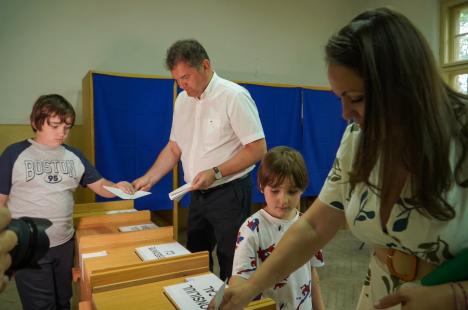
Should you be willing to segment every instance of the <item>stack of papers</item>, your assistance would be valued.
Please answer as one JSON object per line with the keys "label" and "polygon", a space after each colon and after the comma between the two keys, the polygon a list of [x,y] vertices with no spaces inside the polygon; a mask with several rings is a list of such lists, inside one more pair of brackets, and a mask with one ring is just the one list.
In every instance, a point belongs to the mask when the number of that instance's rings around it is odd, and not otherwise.
{"label": "stack of papers", "polygon": [[135,249],[136,254],[144,261],[156,260],[158,259],[177,256],[184,255],[192,253],[177,242],[172,242],[170,243],[152,245],[141,247]]}
{"label": "stack of papers", "polygon": [[164,287],[164,292],[178,309],[184,310],[193,309],[207,309],[208,305],[213,297],[215,300],[215,307],[217,310],[223,298],[225,285],[216,275],[211,273],[209,274],[186,278],[186,282]]}
{"label": "stack of papers", "polygon": [[120,232],[124,232],[139,231],[144,230],[157,228],[158,226],[153,223],[146,223],[148,224],[143,224],[127,226],[123,226],[118,228],[118,229]]}
{"label": "stack of papers", "polygon": [[191,191],[192,182],[188,183],[186,183],[186,184],[180,187],[169,193],[169,196],[170,200],[180,201],[187,192]]}
{"label": "stack of papers", "polygon": [[105,214],[120,214],[131,213],[138,212],[138,210],[134,209],[123,209],[121,210],[114,210],[106,211]]}
{"label": "stack of papers", "polygon": [[128,199],[126,200],[133,199],[131,200],[135,199],[151,194],[151,192],[141,191],[141,190],[136,192],[132,195],[126,193],[121,190],[121,189],[113,187],[105,186],[103,186],[105,189],[122,199]]}

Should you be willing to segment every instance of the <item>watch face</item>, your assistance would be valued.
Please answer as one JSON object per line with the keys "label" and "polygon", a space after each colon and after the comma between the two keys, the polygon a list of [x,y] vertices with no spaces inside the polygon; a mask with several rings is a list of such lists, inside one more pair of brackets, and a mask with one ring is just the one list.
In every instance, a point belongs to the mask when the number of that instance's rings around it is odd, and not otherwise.
{"label": "watch face", "polygon": [[218,180],[222,178],[222,175],[220,171],[217,167],[214,167],[213,169],[215,173],[215,179]]}

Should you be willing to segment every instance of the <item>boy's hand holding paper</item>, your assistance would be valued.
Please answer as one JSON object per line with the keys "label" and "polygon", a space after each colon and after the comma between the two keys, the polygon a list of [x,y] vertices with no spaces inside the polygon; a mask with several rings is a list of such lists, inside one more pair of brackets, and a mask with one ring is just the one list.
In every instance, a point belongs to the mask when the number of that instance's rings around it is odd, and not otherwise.
{"label": "boy's hand holding paper", "polygon": [[105,186],[103,186],[105,189],[122,199],[135,199],[151,194],[151,192],[142,191],[138,191],[131,195],[124,192],[121,189],[113,187]]}

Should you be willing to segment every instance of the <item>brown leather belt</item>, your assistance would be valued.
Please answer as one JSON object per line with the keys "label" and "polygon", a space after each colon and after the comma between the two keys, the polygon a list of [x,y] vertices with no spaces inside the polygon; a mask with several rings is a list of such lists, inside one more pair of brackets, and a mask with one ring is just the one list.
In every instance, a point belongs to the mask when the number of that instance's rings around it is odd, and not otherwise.
{"label": "brown leather belt", "polygon": [[390,273],[394,276],[402,280],[407,282],[417,280],[419,280],[429,273],[437,267],[437,265],[428,262],[417,257],[395,249],[385,248],[380,248],[376,247],[374,250],[374,254],[378,260],[387,266]]}

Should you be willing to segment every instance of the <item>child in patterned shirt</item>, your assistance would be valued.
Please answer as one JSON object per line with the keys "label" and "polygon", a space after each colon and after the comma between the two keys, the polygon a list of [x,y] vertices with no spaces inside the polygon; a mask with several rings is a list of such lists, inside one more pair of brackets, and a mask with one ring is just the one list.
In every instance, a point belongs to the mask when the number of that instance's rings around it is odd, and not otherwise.
{"label": "child in patterned shirt", "polygon": [[[255,271],[268,257],[284,234],[294,222],[298,220],[301,214],[298,210],[301,195],[307,186],[308,182],[307,172],[304,160],[300,153],[293,149],[284,146],[280,146],[272,149],[267,153],[262,161],[258,171],[258,184],[260,189],[265,196],[266,206],[254,214],[245,221],[239,230],[234,259],[232,276],[228,285],[235,286],[248,279]],[[325,309],[318,283],[319,278],[315,267],[323,266],[323,257],[321,251],[314,256],[310,262],[301,267],[271,288],[263,292],[262,297],[269,297],[276,301],[277,309]]]}

